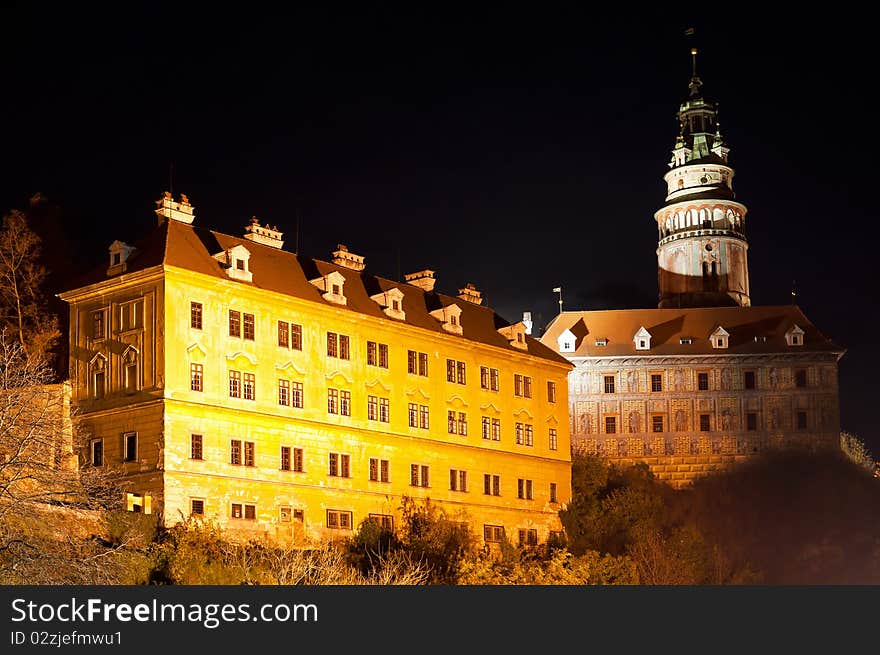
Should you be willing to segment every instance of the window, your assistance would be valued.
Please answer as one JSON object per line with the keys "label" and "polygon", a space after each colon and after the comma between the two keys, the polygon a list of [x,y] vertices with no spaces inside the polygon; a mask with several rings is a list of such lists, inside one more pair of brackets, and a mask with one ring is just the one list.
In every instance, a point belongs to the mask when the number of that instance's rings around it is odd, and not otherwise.
{"label": "window", "polygon": [[411,464],[411,486],[425,487],[429,487],[429,467],[425,465]]}
{"label": "window", "polygon": [[798,411],[796,416],[797,422],[797,430],[806,430],[808,426],[807,415],[806,411]]}
{"label": "window", "polygon": [[458,434],[462,436],[467,436],[467,418],[465,412],[457,412],[453,410],[448,410],[448,434]]}
{"label": "window", "polygon": [[457,432],[456,412],[453,410],[448,410],[448,430],[447,430],[449,434],[456,434]]}
{"label": "window", "polygon": [[651,374],[651,392],[663,392],[662,374]]}
{"label": "window", "polygon": [[680,344],[683,345],[690,345],[693,343],[693,339],[690,337],[684,337],[680,338]]}
{"label": "window", "polygon": [[492,418],[492,440],[500,441],[501,431],[500,419],[496,418]]}
{"label": "window", "polygon": [[240,398],[241,396],[241,374],[239,371],[229,370],[229,397]]}
{"label": "window", "polygon": [[387,344],[378,343],[378,367],[387,369],[389,367],[388,348]]}
{"label": "window", "polygon": [[290,327],[288,322],[278,320],[277,324],[278,334],[278,346],[281,347],[288,348],[290,341]]}
{"label": "window", "polygon": [[467,472],[463,470],[450,469],[450,491],[467,492]]}
{"label": "window", "polygon": [[548,402],[552,403],[556,403],[556,383],[553,381],[547,381],[547,386]]}
{"label": "window", "polygon": [[351,392],[346,390],[341,390],[339,396],[340,394],[340,415],[347,416],[351,416]]}
{"label": "window", "polygon": [[256,520],[256,506],[252,504],[231,503],[231,517],[235,519]]}
{"label": "window", "polygon": [[91,460],[92,466],[98,467],[103,465],[103,440],[101,439],[91,441]]}
{"label": "window", "polygon": [[504,537],[504,530],[503,526],[489,525],[484,525],[484,541],[488,543],[499,543],[503,541]]}
{"label": "window", "polygon": [[244,442],[244,465],[251,467],[255,466],[255,442]]}
{"label": "window", "polygon": [[518,479],[518,483],[517,488],[518,488],[517,497],[520,499],[533,500],[533,481],[529,479]]}
{"label": "window", "polygon": [[369,477],[370,481],[389,482],[389,460],[374,458],[370,458],[369,463]]}
{"label": "window", "polygon": [[350,360],[350,338],[345,335],[339,335],[339,358],[345,360]]}
{"label": "window", "polygon": [[378,400],[376,396],[368,395],[368,405],[367,418],[374,421],[378,419]]}
{"label": "window", "polygon": [[520,374],[514,374],[514,395],[518,397],[523,396],[523,376]]}
{"label": "window", "polygon": [[121,331],[127,331],[143,327],[143,300],[137,301],[121,304],[119,308],[120,312],[120,316],[119,323]]}
{"label": "window", "polygon": [[558,449],[557,434],[557,428],[549,428],[549,441],[548,445],[549,449],[554,451]]}
{"label": "window", "polygon": [[746,413],[746,427],[747,431],[757,431],[757,413]]}
{"label": "window", "polygon": [[203,365],[193,363],[191,366],[191,391],[203,392]]}
{"label": "window", "polygon": [[703,391],[709,390],[709,374],[706,372],[699,372],[698,375],[698,390]]}
{"label": "window", "polygon": [[491,435],[491,423],[489,417],[483,416],[481,420],[482,422],[482,438],[488,440],[490,439]]}
{"label": "window", "polygon": [[291,521],[291,506],[280,506],[279,511],[279,522],[283,523],[287,523]]}
{"label": "window", "polygon": [[293,519],[296,521],[303,522],[304,520],[304,510],[302,509],[294,509],[293,512]]}
{"label": "window", "polygon": [[338,334],[331,332],[327,332],[327,356],[332,357],[338,357]]}
{"label": "window", "polygon": [[429,410],[428,406],[420,405],[419,408],[419,427],[422,429],[429,429]]}
{"label": "window", "polygon": [[291,382],[291,406],[297,408],[303,408],[303,384],[300,382]]}
{"label": "window", "polygon": [[549,485],[549,493],[550,497],[549,502],[554,503],[558,503],[557,496],[557,483],[551,482]]}
{"label": "window", "polygon": [[491,391],[499,391],[499,373],[498,369],[490,368],[490,387],[489,387]]}
{"label": "window", "polygon": [[279,379],[278,384],[278,404],[284,406],[290,406],[290,384],[289,380]]}
{"label": "window", "polygon": [[378,365],[378,343],[371,341],[367,341],[367,365],[376,366]]}
{"label": "window", "polygon": [[290,348],[296,350],[302,350],[302,326],[298,324],[291,323],[290,328]]}
{"label": "window", "polygon": [[616,416],[605,416],[605,434],[612,434],[616,433]]}
{"label": "window", "polygon": [[241,314],[239,311],[229,310],[229,337],[241,337]]}
{"label": "window", "polygon": [[407,366],[407,370],[409,374],[417,374],[417,355],[416,351],[410,350],[408,351]]}
{"label": "window", "polygon": [[518,422],[515,425],[515,443],[519,445],[523,445],[523,424]]}
{"label": "window", "polygon": [[604,393],[615,393],[615,377],[612,375],[605,375],[604,378]]}
{"label": "window", "polygon": [[519,546],[522,547],[537,546],[538,541],[537,538],[537,529],[518,529],[519,541]]}
{"label": "window", "polygon": [[652,418],[652,432],[656,433],[660,433],[664,431],[663,420],[663,415],[653,415]]}
{"label": "window", "polygon": [[489,495],[500,496],[500,475],[484,474],[484,495]]}
{"label": "window", "polygon": [[451,359],[446,359],[447,367],[447,381],[464,385],[466,382],[466,366],[465,362]]}
{"label": "window", "polygon": [[137,355],[132,349],[126,356],[124,364],[124,388],[127,393],[133,393],[137,391],[138,387],[138,372]]}
{"label": "window", "polygon": [[418,405],[414,403],[408,403],[408,423],[409,427],[418,427]]}
{"label": "window", "polygon": [[350,530],[352,526],[352,513],[349,511],[345,511],[328,509],[326,513],[326,527],[330,529],[337,529]]}
{"label": "window", "polygon": [[191,515],[198,516],[203,516],[205,512],[204,499],[191,499]]}
{"label": "window", "polygon": [[710,414],[700,414],[699,418],[700,430],[705,432],[710,430]]}
{"label": "window", "polygon": [[807,371],[803,369],[798,369],[795,373],[795,379],[796,387],[802,388],[807,386]]}
{"label": "window", "polygon": [[375,514],[369,514],[367,519],[379,526],[382,530],[393,531],[393,516],[389,515]]}
{"label": "window", "polygon": [[137,431],[123,434],[124,450],[124,460],[128,462],[136,461],[137,457]]}
{"label": "window", "polygon": [[191,302],[191,328],[202,330],[203,308],[201,303]]}
{"label": "window", "polygon": [[533,428],[532,424],[525,424],[524,445],[529,447],[533,446]]}
{"label": "window", "polygon": [[190,458],[193,460],[203,460],[203,436],[200,434],[191,434],[191,454]]}
{"label": "window", "polygon": [[98,371],[93,374],[94,396],[95,400],[100,400],[104,398],[106,393],[106,376],[104,371]]}
{"label": "window", "polygon": [[241,440],[231,440],[230,447],[230,463],[234,465],[241,465]]}
{"label": "window", "polygon": [[92,312],[92,338],[95,340],[100,340],[106,338],[106,331],[107,327],[106,320],[106,310],[102,309],[97,311]]}
{"label": "window", "polygon": [[303,472],[303,448],[293,448],[293,472]]}
{"label": "window", "polygon": [[379,421],[381,422],[388,423],[390,419],[390,406],[389,399],[385,398],[379,398]]}
{"label": "window", "polygon": [[481,366],[481,388],[494,391],[499,391],[499,373],[498,369]]}
{"label": "window", "polygon": [[339,414],[339,390],[331,388],[328,390],[327,409],[328,413],[333,414]]}
{"label": "window", "polygon": [[290,471],[291,469],[291,448],[287,446],[281,446],[281,459],[280,468],[281,470]]}
{"label": "window", "polygon": [[532,398],[532,378],[529,376],[523,376],[523,396],[526,398]]}
{"label": "window", "polygon": [[246,400],[255,400],[255,375],[251,373],[244,373],[243,378],[243,398]]}
{"label": "window", "polygon": [[756,376],[755,371],[744,371],[744,389],[749,390],[754,390],[756,387]]}
{"label": "window", "polygon": [[427,377],[428,375],[428,354],[419,352],[419,358],[418,373],[420,376]]}
{"label": "window", "polygon": [[467,415],[463,412],[458,412],[458,434],[461,436],[467,436]]}
{"label": "window", "polygon": [[347,478],[350,477],[350,455],[346,454],[332,453],[329,453],[329,476],[343,477]]}
{"label": "window", "polygon": [[246,313],[243,316],[243,338],[247,340],[255,340],[255,322],[254,315]]}

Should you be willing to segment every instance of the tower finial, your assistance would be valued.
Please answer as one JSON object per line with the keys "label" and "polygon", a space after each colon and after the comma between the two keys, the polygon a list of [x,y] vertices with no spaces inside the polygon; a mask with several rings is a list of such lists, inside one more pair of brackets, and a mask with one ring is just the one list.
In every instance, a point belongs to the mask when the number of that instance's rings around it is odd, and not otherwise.
{"label": "tower finial", "polygon": [[692,77],[696,77],[697,73],[696,72],[696,56],[698,52],[696,48],[691,48],[692,62]]}

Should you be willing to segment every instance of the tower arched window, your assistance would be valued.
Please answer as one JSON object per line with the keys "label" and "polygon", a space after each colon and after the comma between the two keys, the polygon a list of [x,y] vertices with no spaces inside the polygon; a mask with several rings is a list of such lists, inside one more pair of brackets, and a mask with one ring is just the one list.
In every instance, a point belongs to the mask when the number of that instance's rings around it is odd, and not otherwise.
{"label": "tower arched window", "polygon": [[133,393],[137,391],[139,387],[139,352],[131,345],[125,352],[123,358],[123,387],[126,393]]}

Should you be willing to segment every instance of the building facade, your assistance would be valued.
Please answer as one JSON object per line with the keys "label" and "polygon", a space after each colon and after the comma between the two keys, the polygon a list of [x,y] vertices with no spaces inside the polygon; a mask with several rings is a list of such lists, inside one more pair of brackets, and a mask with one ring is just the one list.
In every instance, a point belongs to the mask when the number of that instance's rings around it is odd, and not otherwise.
{"label": "building facade", "polygon": [[481,304],[481,293],[468,284],[454,297],[435,292],[433,271],[420,271],[401,284],[366,273],[364,259],[340,245],[329,263],[282,250],[282,232],[253,220],[241,238],[194,227],[194,210],[184,195],[178,203],[168,193],[157,202],[158,227],[135,247],[116,240],[110,247],[110,262],[60,296],[70,304],[70,371],[73,399],[91,436],[90,465],[116,467],[126,483],[130,509],[160,513],[165,526],[194,515],[214,519],[228,530],[295,543],[347,536],[366,518],[395,528],[404,496],[432,500],[487,541],[542,542],[560,528],[557,512],[570,496],[570,454],[566,360]]}
{"label": "building facade", "polygon": [[702,98],[702,82],[693,72],[688,100],[678,110],[680,129],[664,179],[667,188],[666,203],[654,216],[658,230],[659,308],[595,311],[562,311],[547,328],[540,340],[574,363],[568,378],[572,448],[600,454],[620,463],[646,462],[658,477],[677,486],[769,447],[798,443],[824,447],[839,447],[838,361],[845,351],[820,332],[796,305],[751,307],[745,226],[746,207],[734,199],[728,149],[721,137],[714,104]]}

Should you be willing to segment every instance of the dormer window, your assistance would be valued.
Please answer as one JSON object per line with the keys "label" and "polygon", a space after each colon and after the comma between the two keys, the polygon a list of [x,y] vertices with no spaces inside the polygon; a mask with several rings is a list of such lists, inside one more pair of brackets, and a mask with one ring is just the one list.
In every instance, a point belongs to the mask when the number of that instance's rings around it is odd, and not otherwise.
{"label": "dormer window", "polygon": [[252,282],[252,275],[249,262],[251,254],[243,245],[237,245],[230,249],[214,255],[214,258],[221,262],[225,266],[226,274],[232,279],[248,282]]}
{"label": "dormer window", "polygon": [[384,308],[383,313],[388,316],[400,320],[405,320],[406,318],[403,308],[403,292],[398,288],[394,287],[381,293],[371,296],[371,299]]}
{"label": "dormer window", "polygon": [[463,335],[463,329],[461,323],[460,317],[462,310],[456,303],[430,312],[431,316],[441,322],[441,327],[446,331],[455,334]]}
{"label": "dormer window", "polygon": [[571,353],[575,351],[577,341],[575,336],[570,329],[566,329],[556,338],[560,353]]}
{"label": "dormer window", "polygon": [[642,325],[635,334],[633,338],[636,350],[649,350],[651,342],[651,333]]}
{"label": "dormer window", "polygon": [[804,332],[800,327],[795,324],[785,333],[786,342],[788,346],[804,346]]}
{"label": "dormer window", "polygon": [[756,335],[753,340],[757,343],[762,343],[766,342],[767,338],[766,336],[762,335]]}
{"label": "dormer window", "polygon": [[603,338],[601,339],[597,339],[595,342],[595,346],[598,347],[603,347],[607,346],[607,339]]}
{"label": "dormer window", "polygon": [[347,300],[344,294],[344,290],[345,278],[339,271],[333,271],[324,276],[309,281],[316,287],[323,292],[322,297],[329,302],[336,304],[343,305],[347,305]]}
{"label": "dormer window", "polygon": [[498,329],[498,332],[507,339],[509,344],[515,348],[522,350],[527,350],[528,346],[525,340],[525,324],[521,321],[514,324],[504,327]]}
{"label": "dormer window", "polygon": [[693,339],[690,337],[681,337],[679,341],[681,345],[690,345],[693,343]]}
{"label": "dormer window", "polygon": [[121,241],[117,240],[112,243],[109,248],[110,261],[107,273],[108,276],[125,272],[127,268],[126,263],[135,248]]}
{"label": "dormer window", "polygon": [[714,349],[726,349],[729,344],[729,334],[723,327],[719,326],[711,333],[709,339],[711,344]]}

